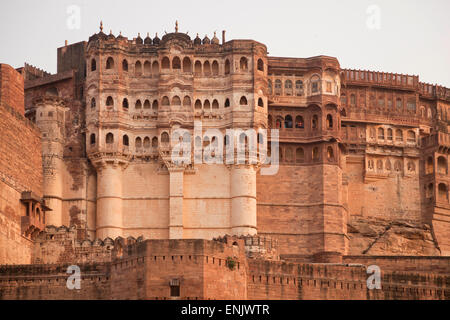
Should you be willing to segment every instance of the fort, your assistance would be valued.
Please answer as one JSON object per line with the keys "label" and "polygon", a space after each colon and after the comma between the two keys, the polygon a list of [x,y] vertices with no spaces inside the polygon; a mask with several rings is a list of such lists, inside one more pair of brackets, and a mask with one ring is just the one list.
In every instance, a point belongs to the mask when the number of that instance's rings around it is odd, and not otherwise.
{"label": "fort", "polygon": [[[99,30],[86,41],[65,45],[57,50],[57,74],[52,74],[31,65],[16,69],[0,63],[0,299],[399,299],[450,299],[450,217],[448,159],[450,143],[450,88],[420,82],[418,76],[342,68],[335,57],[288,58],[268,56],[266,45],[253,40],[230,40],[197,36],[193,39],[178,29],[163,36],[129,38],[104,33],[102,23]],[[243,162],[226,161],[221,163],[175,162],[172,153],[176,144],[187,142],[192,159],[223,150],[226,159],[235,158],[237,145],[243,145]],[[67,268],[72,264],[81,268],[81,289],[69,290]],[[371,264],[381,269],[381,289],[368,289],[367,282]],[[267,140],[257,135],[256,150],[251,149],[246,130],[268,130]],[[273,160],[278,153],[278,168],[274,174],[261,174],[271,163],[264,161],[263,153]],[[233,138],[226,134],[233,128],[245,132]],[[221,133],[220,139],[206,134],[208,129]],[[196,123],[201,123],[201,133],[196,132]]]}

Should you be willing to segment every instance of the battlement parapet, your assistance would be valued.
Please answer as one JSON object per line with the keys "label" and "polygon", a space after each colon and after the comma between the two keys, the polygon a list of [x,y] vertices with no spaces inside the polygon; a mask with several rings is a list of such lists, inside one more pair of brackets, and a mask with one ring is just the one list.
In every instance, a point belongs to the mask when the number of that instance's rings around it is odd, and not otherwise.
{"label": "battlement parapet", "polygon": [[384,87],[389,87],[395,89],[417,91],[422,96],[428,98],[434,98],[446,100],[450,100],[450,89],[442,86],[425,83],[419,81],[419,76],[411,75],[406,75],[394,73],[379,72],[363,70],[347,69],[342,69],[341,73],[345,84],[356,85],[370,85]]}
{"label": "battlement parapet", "polygon": [[275,260],[279,260],[279,257],[277,253],[278,241],[267,237],[247,235],[237,236],[239,237],[226,235],[225,236],[212,239],[215,241],[227,243],[230,242],[234,243],[238,239],[243,241],[245,248],[245,253],[248,258],[257,259]]}
{"label": "battlement parapet", "polygon": [[25,81],[37,79],[39,78],[43,78],[51,75],[51,73],[32,65],[25,62],[24,67],[23,67],[16,69],[18,72],[22,74],[25,80]]}

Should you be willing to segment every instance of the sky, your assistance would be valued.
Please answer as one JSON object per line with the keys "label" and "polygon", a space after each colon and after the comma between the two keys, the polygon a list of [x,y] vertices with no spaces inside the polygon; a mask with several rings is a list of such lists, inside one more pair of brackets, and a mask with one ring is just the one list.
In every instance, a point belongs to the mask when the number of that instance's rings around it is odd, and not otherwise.
{"label": "sky", "polygon": [[174,32],[175,21],[179,20],[179,32],[187,32],[193,39],[198,32],[201,38],[207,34],[211,39],[215,30],[220,40],[222,31],[226,29],[226,40],[237,39],[252,39],[263,43],[267,46],[270,56],[297,57],[301,58],[324,55],[337,57],[342,68],[348,68],[419,75],[420,81],[450,87],[450,0],[444,0],[339,0],[304,1],[300,0],[261,0],[257,1],[231,0],[222,1],[186,0],[155,1],[151,0],[2,0],[0,4],[0,62],[19,67],[26,62],[52,73],[56,72],[56,60],[57,48],[63,46],[66,39],[70,43],[88,40],[89,36],[99,31],[99,24],[102,19],[105,34],[112,30],[116,36],[120,33],[131,39],[140,32],[143,39],[149,31],[152,38],[157,31],[160,37],[166,32]]}

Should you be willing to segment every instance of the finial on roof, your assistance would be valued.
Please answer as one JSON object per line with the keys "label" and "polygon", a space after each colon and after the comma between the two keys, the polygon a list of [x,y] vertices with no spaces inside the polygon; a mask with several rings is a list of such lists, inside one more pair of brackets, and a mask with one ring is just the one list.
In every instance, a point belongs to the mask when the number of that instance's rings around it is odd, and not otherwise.
{"label": "finial on roof", "polygon": [[176,34],[178,31],[178,27],[179,29],[178,24],[178,20],[176,20],[175,29]]}
{"label": "finial on roof", "polygon": [[110,35],[112,35],[112,29],[110,29]]}
{"label": "finial on roof", "polygon": [[103,23],[104,22],[100,21],[100,32],[104,31],[103,30]]}

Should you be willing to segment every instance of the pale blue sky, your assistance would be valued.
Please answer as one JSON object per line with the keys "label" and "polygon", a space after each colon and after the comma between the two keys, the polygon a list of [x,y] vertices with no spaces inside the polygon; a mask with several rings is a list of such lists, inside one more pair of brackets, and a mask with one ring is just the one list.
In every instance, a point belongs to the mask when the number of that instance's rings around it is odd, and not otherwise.
{"label": "pale blue sky", "polygon": [[[98,31],[99,20],[103,20],[105,33],[112,29],[116,36],[120,31],[129,38],[135,37],[139,31],[145,37],[147,30],[152,36],[156,33],[173,32],[175,20],[179,20],[180,32],[188,31],[192,38],[198,32],[202,38],[207,34],[211,38],[215,30],[221,39],[221,30],[227,30],[227,39],[254,39],[267,45],[271,56],[302,57],[325,55],[338,57],[342,68],[356,68],[419,75],[421,81],[450,87],[450,0],[397,0],[393,1],[373,0],[338,0],[303,1],[299,0],[255,1],[234,0],[218,1],[193,0],[189,1],[89,0],[8,0],[0,2],[0,62],[19,67],[26,62],[56,73],[56,48],[64,45],[64,39],[72,43],[85,40]],[[366,23],[370,15],[365,12],[370,5],[377,5],[380,10],[380,29],[369,29]],[[71,29],[66,25],[69,18],[67,10],[71,4],[80,7],[80,29]]]}

